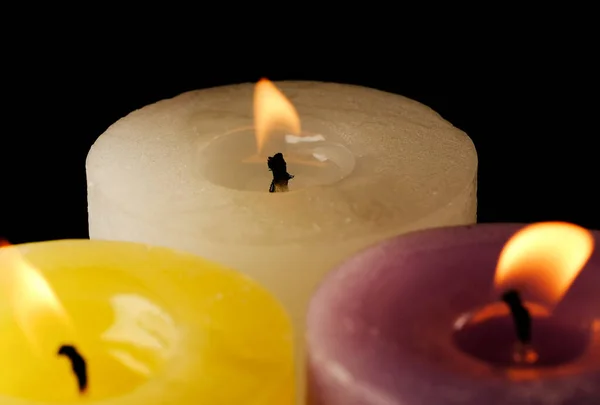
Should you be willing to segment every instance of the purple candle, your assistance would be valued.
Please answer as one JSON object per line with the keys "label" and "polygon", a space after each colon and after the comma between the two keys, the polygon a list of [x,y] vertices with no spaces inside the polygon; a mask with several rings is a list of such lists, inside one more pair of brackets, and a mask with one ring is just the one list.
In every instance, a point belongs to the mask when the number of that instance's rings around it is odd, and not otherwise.
{"label": "purple candle", "polygon": [[591,232],[572,224],[554,222],[530,225],[494,224],[435,229],[398,237],[371,248],[352,258],[327,277],[313,298],[308,312],[309,405],[569,405],[600,404],[600,254],[593,252],[594,240],[600,238],[600,231]]}

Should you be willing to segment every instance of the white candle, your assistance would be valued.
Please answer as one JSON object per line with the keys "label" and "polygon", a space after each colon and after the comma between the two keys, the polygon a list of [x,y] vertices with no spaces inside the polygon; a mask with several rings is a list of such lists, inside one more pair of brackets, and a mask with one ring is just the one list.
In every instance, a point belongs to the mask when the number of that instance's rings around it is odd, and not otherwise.
{"label": "white candle", "polygon": [[[284,304],[293,318],[299,340],[298,355],[303,359],[303,334],[306,304],[315,286],[328,270],[356,251],[390,236],[418,229],[475,222],[477,155],[471,140],[429,108],[404,97],[359,86],[311,82],[277,82],[285,97],[268,82],[261,81],[256,95],[252,84],[234,85],[190,92],[140,109],[119,120],[98,139],[88,155],[87,168],[90,238],[137,241],[187,250],[245,272],[271,290]],[[288,172],[296,176],[289,181],[289,192],[268,193],[272,173],[267,170],[266,157],[281,148],[288,163]],[[253,93],[256,112],[256,132],[253,128]],[[255,140],[255,133],[277,136]],[[298,142],[298,135],[314,142]],[[280,124],[276,132],[271,124]]]}

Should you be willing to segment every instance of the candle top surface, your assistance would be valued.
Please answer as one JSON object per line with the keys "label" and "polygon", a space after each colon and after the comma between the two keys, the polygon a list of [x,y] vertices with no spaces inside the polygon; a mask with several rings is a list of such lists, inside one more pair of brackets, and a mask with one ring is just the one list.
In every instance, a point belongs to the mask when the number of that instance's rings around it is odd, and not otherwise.
{"label": "candle top surface", "polygon": [[[0,301],[3,326],[2,356],[4,373],[0,383],[0,403],[8,405],[73,403],[80,400],[100,405],[163,404],[195,404],[199,401],[214,404],[246,403],[260,405],[293,404],[293,347],[291,322],[280,304],[261,287],[245,276],[195,256],[162,248],[133,243],[83,240],[67,240],[20,245],[0,248],[1,282],[5,290]],[[87,369],[87,390],[81,398],[67,356],[73,361],[73,353],[84,359]]]}
{"label": "candle top surface", "polygon": [[[253,126],[253,84],[233,85],[189,92],[142,108],[117,121],[95,143],[87,158],[87,171],[90,194],[97,193],[143,219],[163,223],[168,227],[199,236],[209,234],[214,242],[258,244],[310,240],[321,244],[324,240],[358,238],[367,233],[382,233],[404,226],[408,228],[453,202],[465,192],[474,193],[477,165],[476,152],[470,139],[428,107],[401,96],[359,86],[311,82],[276,82],[277,86],[296,108],[304,131],[344,144],[328,151],[343,161],[343,179],[295,189],[294,184],[302,184],[303,167],[291,160],[286,167],[294,177],[289,183],[289,193],[269,193],[269,173],[266,160],[257,167],[264,168],[264,191],[243,191],[215,183],[203,168],[210,156],[217,156],[215,164],[227,166],[230,156],[211,150],[211,146],[225,138],[229,146],[239,130]],[[221,220],[224,216],[237,227],[223,226]]]}
{"label": "candle top surface", "polygon": [[[542,352],[533,367],[495,363],[503,347],[483,347],[485,359],[464,350],[456,337],[463,327],[465,315],[470,313],[476,327],[465,332],[474,334],[478,346],[494,346],[507,332],[510,340],[516,339],[508,310],[501,317],[497,308],[505,309],[494,286],[496,267],[504,245],[524,224],[484,224],[475,226],[443,228],[417,232],[383,242],[360,253],[329,274],[313,297],[308,314],[308,338],[311,367],[317,388],[313,391],[324,398],[346,398],[327,402],[336,405],[361,398],[370,404],[384,399],[414,404],[506,404],[510,403],[545,404],[592,404],[600,398],[600,299],[597,292],[600,285],[600,253],[595,250],[583,269],[549,317],[544,311],[532,311],[534,346],[539,342],[562,353]],[[491,321],[489,333],[480,333],[485,321]],[[592,231],[596,243],[600,240],[600,232]],[[558,256],[549,264],[551,268]]]}

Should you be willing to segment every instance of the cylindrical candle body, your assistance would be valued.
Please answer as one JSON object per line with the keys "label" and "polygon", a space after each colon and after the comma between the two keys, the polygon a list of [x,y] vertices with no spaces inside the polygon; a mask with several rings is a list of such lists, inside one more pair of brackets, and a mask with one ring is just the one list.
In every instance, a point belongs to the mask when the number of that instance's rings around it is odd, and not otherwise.
{"label": "cylindrical candle body", "polygon": [[[264,163],[265,183],[264,192],[239,191],[213,182],[203,174],[203,152],[213,139],[241,127],[252,125],[252,105],[253,85],[245,84],[195,91],[142,108],[117,122],[99,138],[90,151],[87,162],[90,238],[126,240],[158,244],[190,251],[240,270],[257,280],[280,298],[292,316],[299,339],[303,333],[306,307],[310,294],[323,275],[347,256],[369,245],[394,235],[422,228],[473,223],[476,219],[476,184],[477,156],[471,140],[429,108],[404,97],[358,86],[309,82],[278,82],[278,86],[298,109],[303,131],[342,139],[356,159],[352,172],[338,182],[319,186],[293,189],[302,180],[298,176],[290,181],[290,192],[268,194],[269,180],[266,159]],[[290,174],[303,173],[293,162],[287,162]]]}
{"label": "cylindrical candle body", "polygon": [[[534,405],[576,405],[600,403],[600,296],[600,253],[595,253],[551,316],[572,325],[573,330],[585,329],[589,340],[573,334],[555,346],[578,354],[567,363],[551,364],[556,359],[539,358],[546,366],[513,367],[482,360],[461,349],[452,335],[460,317],[496,299],[492,293],[497,262],[503,246],[522,225],[510,224],[486,224],[468,227],[454,227],[418,232],[389,240],[356,255],[327,276],[312,300],[308,314],[309,388],[311,405],[366,405],[395,404],[418,405],[498,405],[511,404]],[[491,328],[502,328],[496,333],[484,333],[492,338],[474,343],[480,346],[496,344],[510,330],[497,321]],[[533,323],[548,333],[547,321]],[[600,239],[600,232],[593,232],[597,244]],[[570,344],[585,344],[579,351]],[[484,334],[474,330],[474,339]],[[555,329],[564,336],[564,330]],[[491,346],[488,353],[495,354]]]}
{"label": "cylindrical candle body", "polygon": [[[190,254],[147,245],[123,242],[73,240],[26,244],[0,248],[0,311],[2,371],[0,381],[0,404],[17,405],[72,403],[93,403],[99,405],[175,405],[220,404],[292,405],[294,399],[293,337],[291,322],[280,303],[263,288],[245,276]],[[86,362],[87,391],[81,396],[69,360],[56,354],[62,345],[72,345]]]}

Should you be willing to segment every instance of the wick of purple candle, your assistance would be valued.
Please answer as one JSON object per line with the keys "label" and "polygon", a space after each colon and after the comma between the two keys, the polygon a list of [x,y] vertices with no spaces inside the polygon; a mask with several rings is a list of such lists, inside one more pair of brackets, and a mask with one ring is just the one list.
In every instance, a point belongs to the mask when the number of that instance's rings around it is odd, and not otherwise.
{"label": "wick of purple candle", "polygon": [[62,345],[59,349],[57,353],[59,356],[63,355],[68,358],[71,362],[72,369],[75,376],[77,380],[80,394],[82,394],[86,391],[87,387],[88,380],[87,375],[87,367],[85,359],[81,356],[75,347],[71,345]]}
{"label": "wick of purple candle", "polygon": [[502,294],[501,300],[508,305],[511,312],[515,327],[517,338],[522,345],[529,345],[531,342],[531,316],[527,308],[523,304],[519,292],[515,290],[509,290]]}
{"label": "wick of purple candle", "polygon": [[287,172],[287,164],[284,158],[282,153],[276,153],[273,157],[268,157],[267,164],[269,169],[273,175],[273,179],[270,186],[269,191],[270,193],[279,192],[284,192],[288,191],[288,181],[295,177]]}

